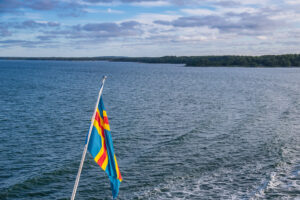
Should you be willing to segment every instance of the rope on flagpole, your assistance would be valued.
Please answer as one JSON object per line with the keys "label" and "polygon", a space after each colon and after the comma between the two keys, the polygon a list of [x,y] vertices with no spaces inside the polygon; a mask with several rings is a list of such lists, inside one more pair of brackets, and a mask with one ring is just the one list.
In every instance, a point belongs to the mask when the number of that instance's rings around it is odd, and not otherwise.
{"label": "rope on flagpole", "polygon": [[105,81],[107,77],[108,76],[104,76],[102,80],[102,85],[98,95],[98,98],[95,107],[92,119],[89,130],[87,141],[84,147],[84,149],[81,160],[77,175],[74,186],[71,198],[71,200],[74,200],[75,198],[76,193],[80,178],[81,173],[85,158],[88,147],[89,142],[93,126],[97,109],[100,99],[100,98],[102,94]]}

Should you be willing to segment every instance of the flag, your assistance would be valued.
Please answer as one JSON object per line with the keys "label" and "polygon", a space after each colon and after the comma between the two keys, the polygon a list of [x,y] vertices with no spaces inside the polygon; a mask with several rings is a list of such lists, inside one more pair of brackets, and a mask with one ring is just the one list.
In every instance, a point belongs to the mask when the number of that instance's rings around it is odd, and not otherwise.
{"label": "flag", "polygon": [[98,105],[92,130],[88,147],[88,149],[95,161],[107,174],[109,178],[111,186],[113,198],[117,197],[119,191],[119,187],[122,180],[122,177],[118,166],[116,157],[114,153],[113,144],[110,129],[109,123],[106,111],[104,106],[102,96]]}

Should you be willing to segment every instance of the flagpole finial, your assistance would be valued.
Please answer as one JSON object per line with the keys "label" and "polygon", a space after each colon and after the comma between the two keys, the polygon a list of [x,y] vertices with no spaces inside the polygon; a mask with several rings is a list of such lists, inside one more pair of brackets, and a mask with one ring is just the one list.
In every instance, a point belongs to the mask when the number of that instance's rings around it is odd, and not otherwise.
{"label": "flagpole finial", "polygon": [[103,76],[102,83],[103,86],[105,81],[107,77],[107,76]]}
{"label": "flagpole finial", "polygon": [[104,85],[105,79],[106,81],[107,76],[103,76],[102,82]]}

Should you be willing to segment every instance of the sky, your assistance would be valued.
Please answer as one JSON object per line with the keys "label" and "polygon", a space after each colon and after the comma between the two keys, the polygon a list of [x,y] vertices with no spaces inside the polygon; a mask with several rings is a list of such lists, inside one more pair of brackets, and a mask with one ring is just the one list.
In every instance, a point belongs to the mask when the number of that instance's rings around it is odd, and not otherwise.
{"label": "sky", "polygon": [[0,56],[45,57],[55,56],[60,57],[124,56],[138,57],[143,56],[190,56],[213,55],[260,55],[279,54],[300,53],[300,0],[23,0],[0,0]]}

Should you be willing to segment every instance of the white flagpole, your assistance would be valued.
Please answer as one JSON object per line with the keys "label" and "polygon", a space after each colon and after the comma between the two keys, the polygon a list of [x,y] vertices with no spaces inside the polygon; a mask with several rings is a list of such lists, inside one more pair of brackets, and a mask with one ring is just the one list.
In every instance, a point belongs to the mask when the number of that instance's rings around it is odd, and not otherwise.
{"label": "white flagpole", "polygon": [[74,186],[71,198],[71,200],[74,200],[75,198],[76,193],[79,182],[80,177],[81,173],[85,158],[89,142],[91,133],[92,131],[93,126],[97,109],[100,99],[100,98],[102,94],[105,81],[105,79],[108,77],[104,76],[102,82],[102,86],[99,92],[98,98],[95,107],[92,119],[90,126],[88,135],[87,142],[84,147],[84,149],[81,160],[77,175]]}

